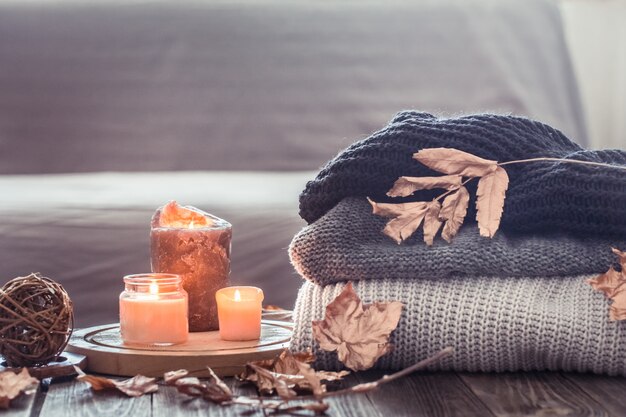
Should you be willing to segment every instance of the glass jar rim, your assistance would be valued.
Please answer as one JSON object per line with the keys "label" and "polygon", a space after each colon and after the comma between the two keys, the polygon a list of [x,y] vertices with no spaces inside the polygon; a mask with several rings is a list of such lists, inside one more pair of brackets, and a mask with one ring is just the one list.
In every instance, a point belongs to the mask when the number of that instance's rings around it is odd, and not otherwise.
{"label": "glass jar rim", "polygon": [[182,280],[181,276],[177,274],[165,273],[141,273],[139,274],[132,274],[124,276],[123,280],[126,284],[139,285],[139,286],[144,285],[148,286],[155,283],[158,285],[165,285],[180,284]]}

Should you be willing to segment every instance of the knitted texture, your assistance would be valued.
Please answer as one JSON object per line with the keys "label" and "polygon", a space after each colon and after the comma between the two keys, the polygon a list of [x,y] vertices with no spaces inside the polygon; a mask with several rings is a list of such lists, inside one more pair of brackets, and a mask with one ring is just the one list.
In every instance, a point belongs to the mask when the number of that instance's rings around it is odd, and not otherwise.
{"label": "knitted texture", "polygon": [[[411,158],[419,149],[440,147],[455,148],[485,158],[501,162],[541,157],[552,157],[626,165],[626,151],[614,150],[592,151],[583,149],[550,126],[520,117],[484,114],[448,119],[440,119],[426,113],[406,111],[397,114],[385,128],[350,146],[324,167],[315,180],[309,182],[300,197],[300,214],[309,224],[316,220],[347,196],[369,196],[378,201],[406,201],[401,199],[390,200],[384,196],[399,176],[425,176],[440,175]],[[565,231],[582,234],[626,236],[626,170],[558,162],[533,162],[506,166],[510,179],[501,225],[502,230],[525,232]],[[418,199],[431,199],[438,191],[422,192]],[[471,205],[466,219],[475,219],[475,208]],[[468,184],[471,193],[475,196],[476,180]]]}
{"label": "knitted texture", "polygon": [[364,198],[346,198],[314,223],[304,228],[292,241],[289,252],[292,263],[302,277],[322,285],[341,281],[391,278],[400,279],[442,278],[463,275],[471,278],[478,276],[498,277],[502,276],[521,277],[567,276],[605,272],[616,258],[609,248],[614,247],[626,249],[626,239],[605,239],[598,237],[572,237],[559,233],[550,235],[524,236],[510,236],[501,230],[491,239],[479,236],[477,225],[465,225],[450,245],[439,236],[430,248],[422,242],[423,235],[420,231],[400,245],[381,233],[387,219],[373,214],[371,206]]}
{"label": "knitted texture", "polygon": [[[477,277],[470,281],[454,278],[443,280],[375,280],[355,282],[355,289],[364,302],[395,300],[403,302],[405,306],[398,328],[390,336],[395,349],[378,361],[375,367],[381,369],[399,369],[409,366],[447,346],[454,347],[454,355],[443,362],[432,366],[431,370],[477,371],[488,372],[550,370],[573,371],[626,376],[626,322],[609,322],[608,317],[608,303],[602,294],[590,290],[586,275],[564,279],[536,278],[493,278]],[[338,369],[342,367],[335,352],[322,351],[312,337],[311,321],[323,319],[325,308],[341,291],[345,284],[335,284],[322,287],[306,281],[300,290],[294,311],[295,329],[291,344],[292,351],[302,351],[311,346],[317,358],[315,366],[319,369]]]}

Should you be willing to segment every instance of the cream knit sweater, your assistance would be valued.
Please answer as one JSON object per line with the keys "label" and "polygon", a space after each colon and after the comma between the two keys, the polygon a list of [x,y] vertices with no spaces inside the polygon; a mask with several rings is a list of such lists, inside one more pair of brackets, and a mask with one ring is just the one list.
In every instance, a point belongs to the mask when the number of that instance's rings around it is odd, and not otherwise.
{"label": "cream knit sweater", "polygon": [[[377,362],[376,368],[389,369],[404,368],[448,346],[452,346],[455,352],[452,357],[431,369],[438,370],[497,372],[512,371],[554,370],[588,372],[626,376],[626,322],[609,322],[608,317],[608,303],[602,294],[593,291],[585,281],[589,276],[575,276],[567,278],[490,278],[475,277],[470,280],[460,278],[405,280],[390,279],[354,281],[355,289],[364,302],[397,300],[406,304],[398,328],[392,333],[391,341],[396,348]],[[294,311],[295,331],[291,347],[296,352],[312,346],[317,358],[316,366],[325,369],[341,369],[335,353],[322,351],[312,337],[310,321],[323,319],[325,308],[341,291],[346,283],[321,286],[306,281],[300,290]]]}

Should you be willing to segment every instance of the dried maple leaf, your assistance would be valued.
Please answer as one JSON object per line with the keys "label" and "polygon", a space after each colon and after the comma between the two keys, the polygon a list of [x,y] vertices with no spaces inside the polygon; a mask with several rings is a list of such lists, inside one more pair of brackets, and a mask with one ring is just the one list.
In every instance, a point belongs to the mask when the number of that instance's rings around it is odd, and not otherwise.
{"label": "dried maple leaf", "polygon": [[612,266],[607,272],[587,281],[592,286],[594,290],[602,292],[608,298],[612,301],[610,308],[610,321],[626,320],[626,253],[612,247],[612,251],[619,257],[621,272],[616,271]]}
{"label": "dried maple leaf", "polygon": [[207,368],[209,372],[209,379],[202,381],[196,377],[187,377],[188,373],[185,369],[176,371],[168,372],[164,374],[164,380],[167,385],[176,387],[177,391],[190,396],[196,397],[200,397],[218,404],[229,402],[233,399],[233,394],[229,387],[215,374],[211,368]]}
{"label": "dried maple leaf", "polygon": [[494,236],[499,227],[500,222],[503,210],[506,190],[508,189],[509,178],[505,170],[498,166],[495,171],[480,178],[478,185],[476,206],[477,210],[476,218],[481,236],[490,238]]}
{"label": "dried maple leaf", "polygon": [[27,368],[23,368],[20,372],[16,373],[11,370],[0,372],[0,408],[4,409],[8,409],[11,401],[23,393],[28,395],[32,394],[36,391],[39,381],[30,375]]}
{"label": "dried maple leaf", "polygon": [[497,161],[489,160],[481,158],[466,152],[450,148],[431,148],[427,149],[423,149],[414,154],[413,158],[430,168],[441,173],[452,175],[458,175],[466,177],[481,177],[489,174],[495,171],[497,167]]}
{"label": "dried maple leaf", "polygon": [[456,191],[446,196],[443,201],[441,211],[438,213],[441,220],[445,221],[444,227],[442,231],[442,235],[443,239],[450,243],[452,239],[458,232],[464,220],[466,215],[470,197],[469,193],[465,187],[461,187]]}
{"label": "dried maple leaf", "polygon": [[109,389],[115,389],[131,397],[136,397],[158,391],[158,386],[155,381],[155,378],[151,378],[141,375],[137,375],[129,379],[120,381],[113,380],[108,378],[85,374],[81,369],[75,366],[75,369],[78,375],[76,379],[89,383],[94,391]]}
{"label": "dried maple leaf", "polygon": [[452,190],[461,187],[462,177],[459,175],[445,175],[447,176],[431,177],[411,177],[403,176],[397,179],[392,188],[386,193],[390,197],[405,197],[410,195],[419,190],[428,190],[438,188]]}
{"label": "dried maple leaf", "polygon": [[391,333],[397,326],[401,315],[403,304],[396,301],[385,303],[378,302],[368,305],[364,305],[354,290],[350,281],[341,293],[326,307],[325,318],[320,321],[312,321],[313,334],[322,349],[329,351],[337,351],[338,359],[347,367],[356,371],[370,369],[378,359],[389,351],[392,347],[388,340]]}
{"label": "dried maple leaf", "polygon": [[439,217],[440,215],[441,205],[436,199],[428,203],[428,207],[424,219],[424,242],[429,246],[433,245],[434,239],[442,224],[442,222]]}

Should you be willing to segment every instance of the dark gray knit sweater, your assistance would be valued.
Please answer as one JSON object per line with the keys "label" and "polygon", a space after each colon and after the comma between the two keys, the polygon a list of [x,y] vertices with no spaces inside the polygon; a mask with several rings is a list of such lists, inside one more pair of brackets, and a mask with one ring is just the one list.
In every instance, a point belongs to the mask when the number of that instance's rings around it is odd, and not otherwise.
{"label": "dark gray knit sweater", "polygon": [[480,237],[477,227],[464,226],[450,245],[438,236],[432,246],[427,246],[423,243],[421,229],[400,246],[381,233],[387,219],[372,214],[370,205],[365,198],[350,197],[343,200],[318,220],[305,228],[294,237],[289,249],[290,258],[297,272],[306,279],[321,285],[326,285],[343,281],[396,279],[403,280],[440,279],[455,277],[468,277],[470,282],[477,277],[515,277],[519,278],[548,277],[569,277],[586,274],[598,274],[606,271],[616,258],[609,248],[614,247],[626,249],[626,238],[574,237],[563,233],[539,234],[531,236],[511,236],[505,231],[500,231],[491,239]]}
{"label": "dark gray knit sweater", "polygon": [[[427,113],[406,111],[397,114],[385,128],[350,146],[327,164],[313,181],[309,182],[300,197],[300,215],[309,223],[314,222],[344,198],[350,196],[369,196],[377,201],[400,202],[406,200],[386,198],[385,194],[399,176],[427,176],[440,175],[412,159],[412,154],[424,148],[443,147],[459,149],[487,159],[505,161],[542,157],[554,157],[626,165],[626,150],[585,150],[565,137],[561,132],[542,123],[519,117],[483,114],[450,119],[439,119]],[[506,166],[510,182],[500,229],[511,232],[544,232],[565,231],[577,234],[626,237],[626,170],[557,162],[535,162]],[[440,190],[422,192],[407,200],[423,200],[431,198]],[[470,204],[466,223],[475,218],[474,205]],[[474,197],[476,180],[467,185]]]}

